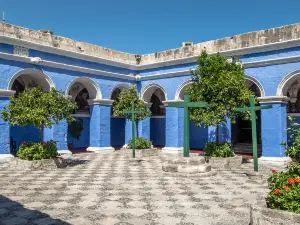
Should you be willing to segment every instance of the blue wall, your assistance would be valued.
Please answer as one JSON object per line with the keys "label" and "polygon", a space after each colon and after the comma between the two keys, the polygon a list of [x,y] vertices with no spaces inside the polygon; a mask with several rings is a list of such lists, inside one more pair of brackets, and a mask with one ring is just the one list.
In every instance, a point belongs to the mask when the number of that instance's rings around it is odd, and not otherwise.
{"label": "blue wall", "polygon": [[74,147],[77,148],[85,147],[89,147],[89,143],[90,129],[90,117],[79,117],[83,122],[83,129],[80,136],[79,140],[74,139],[74,141],[72,138],[69,132],[68,133],[68,143],[72,143],[73,140]]}
{"label": "blue wall", "polygon": [[150,119],[150,139],[152,142],[154,146],[165,146],[165,134],[166,136],[165,130],[166,122],[166,118],[152,117]]}
{"label": "blue wall", "polygon": [[116,118],[112,117],[111,120],[111,146],[123,146],[125,143],[125,118]]}
{"label": "blue wall", "polygon": [[10,129],[10,134],[12,137],[15,142],[16,140],[16,146],[18,150],[20,145],[23,141],[30,142],[39,142],[40,140],[40,136],[39,129],[33,126],[26,126],[22,127],[18,126],[12,126]]}
{"label": "blue wall", "polygon": [[190,126],[190,148],[195,149],[203,149],[208,141],[208,128],[203,127],[199,127],[191,123]]}

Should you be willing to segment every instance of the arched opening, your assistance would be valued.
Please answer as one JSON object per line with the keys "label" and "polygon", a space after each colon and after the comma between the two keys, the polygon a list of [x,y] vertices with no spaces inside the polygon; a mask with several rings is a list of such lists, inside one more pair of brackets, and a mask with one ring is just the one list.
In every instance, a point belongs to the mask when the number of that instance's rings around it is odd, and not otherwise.
{"label": "arched opening", "polygon": [[142,93],[142,98],[146,103],[150,105],[151,116],[150,119],[150,139],[155,147],[161,148],[165,146],[165,136],[166,120],[165,107],[163,103],[163,101],[167,101],[167,96],[165,91],[161,86],[153,84],[146,87],[144,89]]}
{"label": "arched opening", "polygon": [[77,129],[72,126],[68,125],[68,138],[67,136],[68,148],[73,152],[80,152],[85,151],[90,145],[90,106],[89,101],[102,98],[99,89],[94,81],[89,78],[83,78],[77,78],[72,81],[67,88],[66,95],[70,96],[71,100],[76,104],[78,108],[74,113],[74,117],[75,117],[78,123],[82,124],[82,131],[79,139],[73,138],[71,129]]}
{"label": "arched opening", "polygon": [[[25,69],[16,73],[10,80],[8,85],[8,89],[15,91],[15,98],[20,93],[28,89],[35,87],[42,87],[44,91],[48,91],[54,86],[50,78],[43,73],[42,71],[34,69]],[[10,126],[11,153],[15,155],[19,147],[23,141],[30,142],[40,142],[40,133],[39,129],[33,126],[29,125],[23,127],[15,125],[16,126]]]}
{"label": "arched opening", "polygon": [[[206,128],[203,126],[196,126],[195,124],[191,123],[190,124],[190,148],[193,150],[202,150],[205,146],[205,145],[208,141],[208,128]],[[187,80],[177,89],[175,97],[176,100],[183,101],[184,99],[184,95],[186,94],[187,88],[188,88],[192,85],[192,81],[191,80]]]}
{"label": "arched opening", "polygon": [[[113,116],[113,108],[111,108],[111,146],[115,148],[116,149],[120,149],[125,143],[125,127],[126,121],[125,117],[117,117]],[[110,100],[118,101],[117,100],[121,92],[130,87],[127,85],[122,85],[122,84],[113,88],[110,96]]]}
{"label": "arched opening", "polygon": [[[235,153],[252,155],[253,154],[252,145],[252,131],[251,120],[248,119],[244,117],[241,116],[236,119],[236,123],[232,124],[231,125],[231,142],[232,142]],[[263,90],[260,84],[255,80],[253,78],[251,79],[246,78],[245,85],[246,87],[254,93],[256,97],[263,97],[264,95]],[[261,135],[261,111],[259,110],[257,111],[256,112],[256,118],[257,118],[256,122],[257,132],[258,152],[258,156],[262,156]]]}

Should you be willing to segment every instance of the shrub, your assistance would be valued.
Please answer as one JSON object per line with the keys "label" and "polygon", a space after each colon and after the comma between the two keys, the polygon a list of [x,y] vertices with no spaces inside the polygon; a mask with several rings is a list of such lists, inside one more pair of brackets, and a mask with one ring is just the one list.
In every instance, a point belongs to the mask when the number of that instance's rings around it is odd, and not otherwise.
{"label": "shrub", "polygon": [[233,157],[234,155],[234,154],[232,150],[231,144],[227,143],[222,144],[221,142],[216,143],[214,142],[207,142],[205,148],[204,147],[205,154],[206,156],[217,157]]}
{"label": "shrub", "polygon": [[[139,138],[138,136],[135,140],[135,148],[138,149],[150,149],[152,147],[152,143],[151,141],[144,138]],[[129,147],[131,150],[133,141],[131,138],[128,145],[128,149]]]}
{"label": "shrub", "polygon": [[35,160],[48,159],[55,158],[57,155],[57,150],[56,143],[52,140],[48,142],[38,143],[31,142],[27,143],[24,141],[21,145],[17,153],[17,155],[20,159],[29,160]]}

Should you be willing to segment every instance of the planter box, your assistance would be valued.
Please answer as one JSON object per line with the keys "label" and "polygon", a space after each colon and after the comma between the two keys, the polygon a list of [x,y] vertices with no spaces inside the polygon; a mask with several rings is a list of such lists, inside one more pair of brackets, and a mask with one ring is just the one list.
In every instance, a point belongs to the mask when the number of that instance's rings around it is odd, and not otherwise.
{"label": "planter box", "polygon": [[242,156],[236,156],[232,157],[228,157],[226,158],[220,157],[213,157],[209,158],[209,163],[211,164],[212,168],[220,170],[237,168],[238,167],[242,164]]}
{"label": "planter box", "polygon": [[14,167],[20,170],[52,170],[58,168],[63,168],[67,166],[68,164],[68,160],[66,160],[63,158],[58,157],[58,158],[51,159],[33,160],[32,161],[19,159],[20,158],[16,158],[10,161],[10,166],[13,167]]}
{"label": "planter box", "polygon": [[[153,148],[149,149],[136,149],[135,152],[135,156],[138,158],[149,157],[154,156],[158,156],[158,152],[159,152],[157,149]],[[131,154],[132,154],[132,149],[126,149],[127,152]]]}
{"label": "planter box", "polygon": [[266,208],[262,208],[253,206],[251,206],[250,211],[250,225],[281,225],[286,224],[293,225],[300,224],[300,214],[296,214],[291,212],[280,210]]}

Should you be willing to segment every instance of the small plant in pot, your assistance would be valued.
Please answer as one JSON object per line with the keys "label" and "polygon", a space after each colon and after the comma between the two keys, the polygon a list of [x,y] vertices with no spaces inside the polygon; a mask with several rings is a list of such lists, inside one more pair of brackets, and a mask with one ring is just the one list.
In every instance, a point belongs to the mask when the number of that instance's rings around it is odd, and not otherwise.
{"label": "small plant in pot", "polygon": [[204,147],[205,156],[212,157],[232,157],[234,156],[234,152],[232,151],[232,147],[230,143],[212,142],[207,142],[205,148]]}
{"label": "small plant in pot", "polygon": [[20,159],[27,160],[36,160],[47,159],[56,158],[57,156],[57,148],[56,143],[52,140],[48,142],[38,143],[30,142],[28,143],[25,141],[22,142],[20,147],[17,153],[17,155]]}
{"label": "small plant in pot", "polygon": [[[135,148],[138,149],[151,149],[152,147],[152,143],[151,141],[144,138],[137,137],[136,139],[135,137]],[[131,138],[128,144],[128,148],[131,149],[132,149],[133,140]]]}

